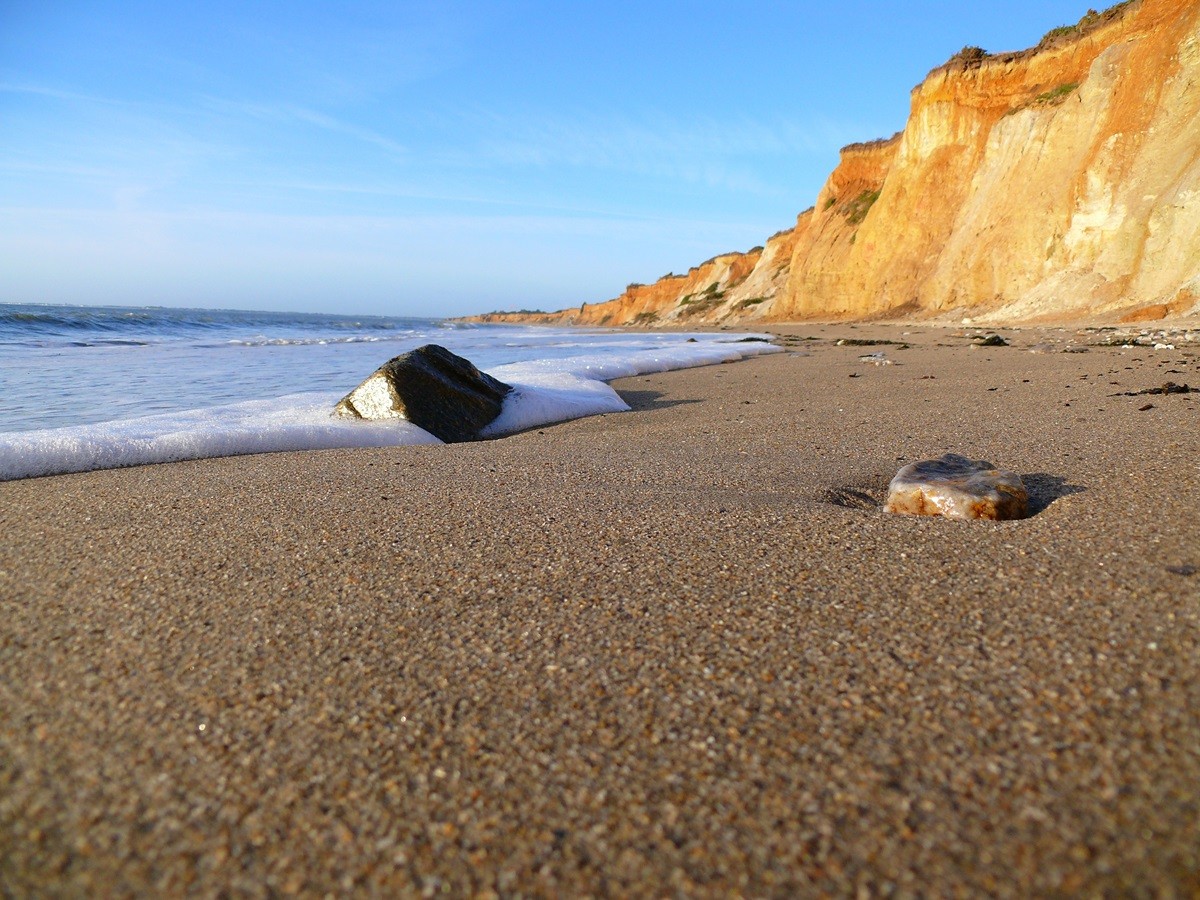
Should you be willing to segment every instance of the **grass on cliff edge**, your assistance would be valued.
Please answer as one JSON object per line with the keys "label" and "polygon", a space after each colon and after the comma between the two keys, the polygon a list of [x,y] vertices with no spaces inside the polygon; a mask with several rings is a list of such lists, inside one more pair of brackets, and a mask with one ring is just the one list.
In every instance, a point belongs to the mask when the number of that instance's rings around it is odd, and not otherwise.
{"label": "grass on cliff edge", "polygon": [[858,225],[865,219],[870,209],[879,198],[882,190],[865,190],[856,198],[845,206],[843,212],[849,224]]}
{"label": "grass on cliff edge", "polygon": [[1070,94],[1076,90],[1079,86],[1078,82],[1062,84],[1051,90],[1041,94],[1034,98],[1034,103],[1039,104],[1055,104],[1060,103]]}
{"label": "grass on cliff edge", "polygon": [[[1005,58],[1012,58],[1040,52],[1068,43],[1089,33],[1121,17],[1136,0],[1124,0],[1100,12],[1094,9],[1089,9],[1076,24],[1056,27],[1047,32],[1033,48],[1013,54],[1000,54]],[[968,45],[953,55],[945,65],[957,64],[966,68],[975,68],[994,55],[979,46]]]}
{"label": "grass on cliff edge", "polygon": [[1006,112],[1004,116],[1010,116],[1032,106],[1058,106],[1081,85],[1077,82],[1062,84],[1048,91],[1038,95],[1031,100],[1013,107]]}
{"label": "grass on cliff edge", "polygon": [[1124,0],[1100,12],[1093,9],[1088,9],[1084,16],[1074,25],[1059,26],[1047,32],[1036,46],[1035,50],[1042,50],[1053,46],[1063,40],[1067,40],[1082,36],[1106,23],[1119,17],[1125,9],[1132,4],[1135,0]]}

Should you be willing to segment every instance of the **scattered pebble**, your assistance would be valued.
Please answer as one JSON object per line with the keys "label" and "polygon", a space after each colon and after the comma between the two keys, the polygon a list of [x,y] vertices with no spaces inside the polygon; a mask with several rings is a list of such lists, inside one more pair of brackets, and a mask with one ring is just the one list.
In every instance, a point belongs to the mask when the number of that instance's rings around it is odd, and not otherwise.
{"label": "scattered pebble", "polygon": [[996,469],[990,462],[972,459],[948,452],[938,459],[918,461],[903,467],[891,481],[885,508],[888,512],[915,515],[938,515],[955,518],[1000,520],[1023,519],[1028,513],[1028,496],[1020,476],[1012,472]]}
{"label": "scattered pebble", "polygon": [[858,357],[860,361],[878,366],[894,365],[893,361],[887,358],[883,352],[877,352]]}

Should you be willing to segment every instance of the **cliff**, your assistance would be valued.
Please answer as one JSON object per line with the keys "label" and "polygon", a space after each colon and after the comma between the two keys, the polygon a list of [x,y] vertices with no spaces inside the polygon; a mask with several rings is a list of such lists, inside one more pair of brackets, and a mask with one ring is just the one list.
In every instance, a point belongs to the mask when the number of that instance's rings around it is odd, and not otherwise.
{"label": "cliff", "polygon": [[574,324],[707,324],[771,320],[961,316],[996,322],[1147,319],[1200,313],[1200,5],[1193,0],[1132,0],[1101,14],[1088,13],[1077,27],[1057,29],[1032,50],[994,56],[966,51],[932,72],[913,90],[907,127],[891,139],[847,146],[812,207],[794,225],[748,253],[720,255],[682,275],[669,275],[651,285],[632,285],[614,300],[546,314],[490,314],[476,319]]}

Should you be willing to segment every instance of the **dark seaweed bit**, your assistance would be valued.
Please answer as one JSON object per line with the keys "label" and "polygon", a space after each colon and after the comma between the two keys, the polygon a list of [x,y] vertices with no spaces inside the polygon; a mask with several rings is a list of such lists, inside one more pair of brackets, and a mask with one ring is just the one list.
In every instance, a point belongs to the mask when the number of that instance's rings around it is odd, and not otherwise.
{"label": "dark seaweed bit", "polygon": [[1132,391],[1114,394],[1109,396],[1129,396],[1162,395],[1200,393],[1200,388],[1190,386],[1186,384],[1180,385],[1169,381],[1157,387],[1143,389],[1139,391]]}

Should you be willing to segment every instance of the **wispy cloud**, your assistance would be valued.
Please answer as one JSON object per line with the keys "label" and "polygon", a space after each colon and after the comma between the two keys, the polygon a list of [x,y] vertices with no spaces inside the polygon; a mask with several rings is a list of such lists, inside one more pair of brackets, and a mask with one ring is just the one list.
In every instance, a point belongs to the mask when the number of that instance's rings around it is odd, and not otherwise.
{"label": "wispy cloud", "polygon": [[822,154],[831,155],[857,132],[847,126],[819,118],[807,123],[782,119],[761,121],[736,116],[683,121],[666,116],[639,120],[618,116],[565,116],[509,115],[476,111],[478,142],[456,151],[454,156],[465,167],[570,168],[625,172],[718,189],[767,195],[777,192],[779,183],[761,173],[780,171],[779,159]]}
{"label": "wispy cloud", "polygon": [[[356,198],[387,201],[421,201],[432,206],[456,210],[478,208],[476,215],[487,217],[522,217],[557,216],[676,225],[682,222],[699,225],[729,225],[731,220],[727,216],[709,221],[695,215],[681,216],[641,209],[633,209],[617,204],[568,202],[570,197],[561,197],[554,201],[537,199],[526,196],[507,196],[470,190],[471,184],[462,184],[460,190],[454,190],[452,184],[443,188],[381,182],[362,183],[304,180],[259,180],[254,182],[242,181],[223,181],[219,185],[236,190],[276,190],[285,195],[303,194],[347,197],[353,203]],[[481,212],[491,208],[491,213]]]}
{"label": "wispy cloud", "polygon": [[375,131],[345,122],[319,112],[299,107],[289,107],[291,114],[298,120],[332,132],[343,134],[377,146],[395,155],[405,155],[408,151],[403,145]]}
{"label": "wispy cloud", "polygon": [[0,82],[0,93],[40,96],[59,100],[111,106],[128,106],[128,102],[112,98],[40,85],[24,83]]}
{"label": "wispy cloud", "polygon": [[220,114],[249,117],[259,121],[279,123],[298,122],[326,131],[347,136],[382,149],[394,156],[406,156],[409,152],[408,148],[399,142],[375,130],[344,120],[314,109],[287,103],[259,103],[208,96],[201,101],[204,107]]}

